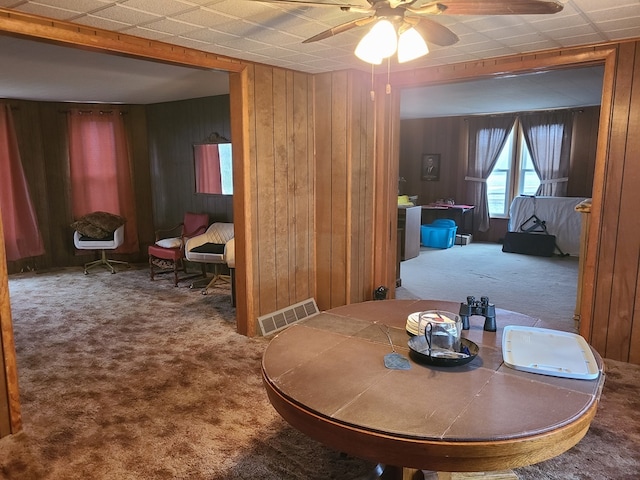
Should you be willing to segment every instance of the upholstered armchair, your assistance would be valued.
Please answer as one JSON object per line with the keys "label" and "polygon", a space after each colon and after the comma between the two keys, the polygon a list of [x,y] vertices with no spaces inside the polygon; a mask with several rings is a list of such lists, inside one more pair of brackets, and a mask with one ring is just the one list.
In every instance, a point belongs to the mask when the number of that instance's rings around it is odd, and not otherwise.
{"label": "upholstered armchair", "polygon": [[[186,212],[183,222],[171,228],[156,231],[156,242],[148,248],[149,263],[151,280],[154,280],[156,274],[173,272],[174,280],[174,286],[178,286],[179,281],[194,278],[194,275],[184,276],[180,278],[178,272],[181,271],[187,273],[186,266],[184,259],[184,251],[185,245],[189,238],[199,235],[206,231],[209,221],[208,214],[201,214]],[[205,276],[205,272],[203,267],[201,276]],[[158,273],[154,268],[159,268]]]}
{"label": "upholstered armchair", "polygon": [[[187,242],[185,249],[185,255],[188,261],[214,265],[214,275],[202,292],[203,294],[207,294],[209,289],[214,286],[217,282],[222,281],[231,282],[233,291],[233,271],[235,268],[235,256],[234,227],[233,223],[216,222],[211,225],[204,234],[190,238]],[[221,273],[220,269],[224,264],[228,266],[232,274],[228,275]]]}

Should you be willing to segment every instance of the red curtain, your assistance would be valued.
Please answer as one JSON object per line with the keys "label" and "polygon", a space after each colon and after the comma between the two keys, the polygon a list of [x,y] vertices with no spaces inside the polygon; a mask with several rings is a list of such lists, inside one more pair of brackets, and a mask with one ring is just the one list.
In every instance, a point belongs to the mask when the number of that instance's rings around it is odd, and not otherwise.
{"label": "red curtain", "polygon": [[139,251],[135,203],[128,147],[124,123],[121,112],[117,111],[80,110],[74,109],[69,113],[69,146],[72,212],[75,219],[95,211],[103,211],[119,215],[126,219],[124,244],[116,251],[124,253],[133,253]]}
{"label": "red curtain", "polygon": [[222,185],[220,165],[219,150],[217,144],[200,144],[194,146],[196,189],[196,193],[222,194]]}
{"label": "red curtain", "polygon": [[7,261],[14,261],[24,258],[39,256],[45,253],[42,237],[38,227],[37,218],[31,200],[28,187],[22,166],[12,118],[10,106],[5,104],[0,104],[0,209],[2,216]]}

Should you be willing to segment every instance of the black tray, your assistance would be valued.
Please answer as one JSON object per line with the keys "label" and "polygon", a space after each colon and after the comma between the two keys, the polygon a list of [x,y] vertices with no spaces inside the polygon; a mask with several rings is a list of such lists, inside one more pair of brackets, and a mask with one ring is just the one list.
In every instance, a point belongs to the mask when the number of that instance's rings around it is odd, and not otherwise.
{"label": "black tray", "polygon": [[478,345],[471,341],[465,338],[461,338],[461,345],[467,347],[470,353],[469,357],[459,358],[450,358],[434,357],[429,355],[429,350],[428,345],[424,336],[414,336],[408,340],[408,344],[410,351],[410,356],[419,363],[425,363],[430,365],[446,367],[451,367],[463,365],[472,361],[477,355],[479,351]]}

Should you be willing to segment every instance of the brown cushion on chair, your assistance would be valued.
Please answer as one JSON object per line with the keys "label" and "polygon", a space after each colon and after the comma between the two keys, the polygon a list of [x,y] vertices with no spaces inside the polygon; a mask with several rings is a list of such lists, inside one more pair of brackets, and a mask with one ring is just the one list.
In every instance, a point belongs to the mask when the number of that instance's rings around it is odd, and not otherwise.
{"label": "brown cushion on chair", "polygon": [[97,211],[83,216],[79,219],[71,224],[71,227],[84,236],[96,239],[105,239],[111,237],[114,231],[126,222],[124,218],[118,215],[112,214],[107,212]]}

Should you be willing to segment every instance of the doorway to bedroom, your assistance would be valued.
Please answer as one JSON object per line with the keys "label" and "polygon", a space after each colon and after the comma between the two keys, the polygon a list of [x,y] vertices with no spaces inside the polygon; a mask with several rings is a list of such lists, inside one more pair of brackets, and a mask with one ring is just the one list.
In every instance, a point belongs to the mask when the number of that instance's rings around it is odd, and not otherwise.
{"label": "doorway to bedroom", "polygon": [[[412,196],[417,205],[427,205],[441,201],[470,204],[467,166],[468,120],[479,115],[496,116],[508,111],[518,113],[531,111],[564,109],[570,112],[573,119],[570,168],[566,185],[566,196],[588,198],[592,191],[604,67],[598,65],[545,72],[544,75],[511,75],[503,85],[496,79],[403,89],[401,104],[400,153],[398,190],[400,195]],[[517,229],[520,225],[510,225],[509,214],[512,200],[522,191],[524,177],[531,174],[531,164],[522,163],[522,145],[512,147],[513,152],[506,169],[503,165],[502,180],[498,191],[493,187],[488,197],[502,204],[502,212],[491,215],[486,231],[478,231],[479,221],[476,215],[471,243],[441,250],[421,246],[419,257],[400,262],[401,287],[397,288],[396,297],[440,298],[463,302],[468,295],[479,297],[486,294],[497,307],[511,309],[539,317],[545,309],[541,304],[550,305],[547,316],[552,322],[563,318],[561,328],[567,330],[575,327],[574,318],[578,284],[579,250],[566,257],[557,255],[548,258],[502,252],[502,241],[508,229]],[[440,155],[440,175],[437,181],[425,181],[417,174],[422,156],[427,153]],[[573,234],[575,243],[579,243],[580,227]],[[552,105],[562,98],[565,103]],[[554,219],[543,219],[552,224]]]}

